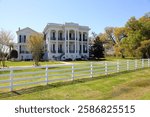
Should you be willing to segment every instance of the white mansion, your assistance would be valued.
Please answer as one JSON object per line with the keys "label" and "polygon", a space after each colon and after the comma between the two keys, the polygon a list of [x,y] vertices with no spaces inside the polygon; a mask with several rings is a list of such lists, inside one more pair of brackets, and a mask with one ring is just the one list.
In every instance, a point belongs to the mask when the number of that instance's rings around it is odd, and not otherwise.
{"label": "white mansion", "polygon": [[[80,59],[87,59],[89,56],[89,46],[88,33],[90,29],[88,26],[80,26],[79,24],[73,23],[58,24],[54,23],[48,23],[44,29],[43,34],[44,32],[46,52],[43,59],[52,60],[60,60],[73,59],[71,60]],[[32,59],[32,55],[28,52],[25,46],[26,46],[26,40],[31,34],[36,33],[38,33],[30,28],[25,28],[21,30],[20,29],[17,31],[18,39],[17,49],[18,51],[18,59],[21,60],[28,60]]]}

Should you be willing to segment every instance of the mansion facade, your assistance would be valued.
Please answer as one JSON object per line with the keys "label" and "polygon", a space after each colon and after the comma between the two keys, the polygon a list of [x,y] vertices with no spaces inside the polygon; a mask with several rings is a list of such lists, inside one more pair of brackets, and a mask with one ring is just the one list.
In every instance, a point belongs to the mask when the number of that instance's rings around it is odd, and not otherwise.
{"label": "mansion facade", "polygon": [[[43,34],[44,34],[45,42],[45,53],[43,59],[50,60],[65,60],[69,59],[73,60],[80,59],[85,59],[89,58],[89,39],[88,37],[90,28],[87,26],[80,26],[79,24],[75,23],[55,24],[57,23],[48,23],[44,29]],[[32,59],[32,55],[27,51],[26,46],[26,39],[31,35],[38,32],[35,31],[30,28],[25,28],[21,30],[19,29],[17,32],[18,43],[17,44],[18,56],[18,60],[30,60]]]}

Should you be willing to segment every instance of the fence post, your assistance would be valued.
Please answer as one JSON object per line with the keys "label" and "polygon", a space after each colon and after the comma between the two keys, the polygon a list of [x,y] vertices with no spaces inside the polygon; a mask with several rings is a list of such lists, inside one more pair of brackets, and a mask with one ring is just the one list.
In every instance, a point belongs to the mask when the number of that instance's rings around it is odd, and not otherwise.
{"label": "fence post", "polygon": [[47,78],[45,80],[47,86],[48,83],[48,66],[46,64],[45,74],[45,78]]}
{"label": "fence post", "polygon": [[108,65],[106,61],[105,62],[105,75],[108,75]]}
{"label": "fence post", "polygon": [[129,60],[127,60],[127,71],[129,71]]}
{"label": "fence post", "polygon": [[150,67],[150,59],[148,57],[148,67]]}
{"label": "fence post", "polygon": [[10,91],[13,91],[13,69],[10,69]]}
{"label": "fence post", "polygon": [[120,70],[119,60],[118,62],[117,60],[117,72],[121,71]]}
{"label": "fence post", "polygon": [[144,68],[144,59],[142,59],[142,68]]}
{"label": "fence post", "polygon": [[135,60],[135,70],[137,70],[137,60]]}
{"label": "fence post", "polygon": [[74,80],[74,64],[72,64],[72,80]]}
{"label": "fence post", "polygon": [[90,77],[93,78],[93,63],[91,61],[90,68]]}

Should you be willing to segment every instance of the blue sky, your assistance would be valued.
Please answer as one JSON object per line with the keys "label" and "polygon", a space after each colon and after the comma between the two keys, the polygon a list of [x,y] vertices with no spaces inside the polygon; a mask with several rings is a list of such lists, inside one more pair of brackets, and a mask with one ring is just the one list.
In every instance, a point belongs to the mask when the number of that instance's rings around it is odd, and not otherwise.
{"label": "blue sky", "polygon": [[145,13],[150,11],[150,0],[0,0],[0,28],[11,31],[16,35],[15,33],[19,26],[21,28],[30,27],[37,31],[42,32],[47,23],[58,23],[73,22],[78,23],[82,25],[86,25],[90,27],[91,28],[91,32],[93,31],[97,33],[103,32],[105,27],[110,26],[118,27],[123,26],[124,26],[126,22],[131,16],[136,16],[134,17],[138,18],[144,15]]}

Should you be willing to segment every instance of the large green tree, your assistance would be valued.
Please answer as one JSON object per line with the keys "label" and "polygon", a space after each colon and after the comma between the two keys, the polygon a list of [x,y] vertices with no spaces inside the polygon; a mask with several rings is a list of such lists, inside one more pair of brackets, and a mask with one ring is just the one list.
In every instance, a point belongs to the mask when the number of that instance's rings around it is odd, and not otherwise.
{"label": "large green tree", "polygon": [[91,48],[91,53],[93,56],[93,57],[97,59],[105,57],[104,56],[104,49],[102,41],[100,40],[100,36],[96,36],[93,42],[93,44]]}
{"label": "large green tree", "polygon": [[137,52],[136,50],[137,56],[144,58],[150,58],[150,40],[145,40],[141,42],[141,46],[137,48]]}
{"label": "large green tree", "polygon": [[11,49],[10,55],[10,59],[14,58],[13,59],[19,58],[18,57],[18,51],[14,49],[12,51]]}
{"label": "large green tree", "polygon": [[[139,58],[139,54],[137,54],[138,52],[136,51],[142,50],[138,48],[142,46],[143,49],[143,45],[142,41],[149,40],[150,40],[150,17],[146,17],[144,16],[142,17],[139,19],[134,18],[136,17],[131,17],[128,21],[125,26],[127,34],[127,36],[123,41],[123,47],[125,50],[126,57],[127,56],[131,56],[136,57],[138,56]],[[141,54],[140,54],[141,55],[140,57],[144,56]],[[144,52],[146,51],[142,51]],[[146,53],[142,53],[144,54]]]}

